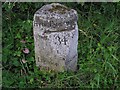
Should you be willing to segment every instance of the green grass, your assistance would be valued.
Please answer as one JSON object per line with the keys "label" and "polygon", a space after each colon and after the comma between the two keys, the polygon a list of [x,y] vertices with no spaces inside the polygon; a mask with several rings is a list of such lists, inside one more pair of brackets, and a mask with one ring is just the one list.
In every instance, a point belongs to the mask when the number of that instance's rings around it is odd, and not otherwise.
{"label": "green grass", "polygon": [[[110,89],[120,88],[120,53],[120,45],[119,41],[120,33],[120,24],[119,26],[120,20],[120,3],[84,3],[83,7],[80,3],[62,3],[73,9],[77,10],[79,18],[78,19],[79,32],[78,51],[78,71],[76,72],[70,72],[56,73],[52,72],[40,71],[35,65],[34,52],[34,48],[33,33],[32,24],[33,16],[36,10],[37,10],[42,6],[48,3],[2,3],[3,10],[2,15],[2,66],[3,64],[2,72],[2,76],[3,78],[2,83],[3,87],[18,87],[22,88],[22,87],[26,88],[35,87],[42,87],[63,88],[67,87],[86,88],[112,88]],[[29,54],[25,54],[21,51],[25,48],[28,48],[30,52]],[[21,39],[26,41],[26,43],[21,43]],[[26,63],[23,62],[22,59],[25,59]]]}

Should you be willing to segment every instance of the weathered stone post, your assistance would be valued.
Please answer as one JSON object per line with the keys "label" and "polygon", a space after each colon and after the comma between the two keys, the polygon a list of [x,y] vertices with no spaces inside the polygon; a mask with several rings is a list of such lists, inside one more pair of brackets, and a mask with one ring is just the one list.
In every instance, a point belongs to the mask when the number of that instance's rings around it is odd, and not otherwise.
{"label": "weathered stone post", "polygon": [[57,3],[53,3],[44,6],[37,11],[36,12],[34,15],[33,28],[34,34],[35,52],[35,57],[37,66],[38,66],[42,69],[52,70],[57,71],[63,71],[68,70],[75,71],[77,67],[77,58],[78,54],[77,54],[78,36],[78,27],[77,22],[78,16],[77,18],[77,13],[75,10],[67,8],[66,6]]}

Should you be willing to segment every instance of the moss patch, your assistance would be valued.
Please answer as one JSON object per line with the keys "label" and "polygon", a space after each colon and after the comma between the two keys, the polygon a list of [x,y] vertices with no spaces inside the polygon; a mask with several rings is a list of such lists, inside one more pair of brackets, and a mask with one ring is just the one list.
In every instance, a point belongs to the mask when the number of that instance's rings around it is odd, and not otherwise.
{"label": "moss patch", "polygon": [[56,12],[56,11],[61,14],[65,14],[65,12],[71,10],[68,8],[63,6],[57,5],[52,5],[52,9],[49,9],[50,12]]}

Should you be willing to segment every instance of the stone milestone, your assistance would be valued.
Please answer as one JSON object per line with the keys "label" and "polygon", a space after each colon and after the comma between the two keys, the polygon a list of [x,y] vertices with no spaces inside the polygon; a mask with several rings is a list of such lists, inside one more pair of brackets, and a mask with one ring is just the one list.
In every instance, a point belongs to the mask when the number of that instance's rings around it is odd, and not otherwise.
{"label": "stone milestone", "polygon": [[77,54],[78,36],[78,27],[77,22],[78,18],[77,13],[74,9],[71,9],[65,6],[58,3],[53,3],[51,4],[45,5],[35,12],[34,16],[33,27],[34,36],[35,50],[35,55],[36,65],[42,69],[57,71],[63,72],[64,71],[76,71],[77,67],[77,60],[78,54]]}

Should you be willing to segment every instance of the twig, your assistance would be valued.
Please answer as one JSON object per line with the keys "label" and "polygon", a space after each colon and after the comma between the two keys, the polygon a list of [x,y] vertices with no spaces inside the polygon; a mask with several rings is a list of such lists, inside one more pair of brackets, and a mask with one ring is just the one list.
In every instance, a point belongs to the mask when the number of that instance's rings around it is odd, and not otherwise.
{"label": "twig", "polygon": [[78,29],[81,33],[82,33],[87,37],[92,39],[92,37],[87,35],[86,32],[82,31],[84,30]]}
{"label": "twig", "polygon": [[20,62],[22,66],[25,73],[26,74],[27,74],[23,64],[21,60],[20,61]]}

